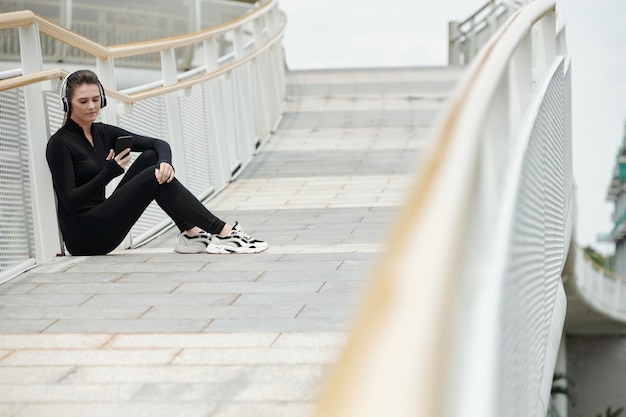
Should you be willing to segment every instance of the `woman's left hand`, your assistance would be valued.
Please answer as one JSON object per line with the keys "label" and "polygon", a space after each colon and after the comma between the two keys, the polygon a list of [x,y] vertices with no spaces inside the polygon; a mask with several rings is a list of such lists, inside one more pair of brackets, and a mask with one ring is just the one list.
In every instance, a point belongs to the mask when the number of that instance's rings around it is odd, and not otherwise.
{"label": "woman's left hand", "polygon": [[155,176],[159,184],[167,183],[171,182],[174,178],[175,174],[173,167],[169,163],[165,162],[161,162],[159,168],[155,168]]}

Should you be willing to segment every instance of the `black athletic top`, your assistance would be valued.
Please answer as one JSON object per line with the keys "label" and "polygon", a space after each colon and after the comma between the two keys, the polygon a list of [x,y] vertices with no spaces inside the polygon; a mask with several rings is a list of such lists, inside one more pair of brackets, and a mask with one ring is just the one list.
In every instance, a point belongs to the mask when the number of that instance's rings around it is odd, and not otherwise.
{"label": "black athletic top", "polygon": [[110,150],[114,149],[117,137],[127,135],[133,136],[132,151],[142,151],[150,149],[157,151],[159,162],[166,162],[171,164],[171,150],[169,144],[162,140],[134,134],[118,127],[101,123],[93,123],[91,127],[91,133],[94,145],[92,146],[79,125],[70,119],[50,139],[47,145],[46,155],[58,201],[58,207],[57,211],[61,229],[64,230],[66,224],[76,224],[82,215],[105,200],[105,186],[114,178],[124,173],[124,169],[113,160],[106,160]]}

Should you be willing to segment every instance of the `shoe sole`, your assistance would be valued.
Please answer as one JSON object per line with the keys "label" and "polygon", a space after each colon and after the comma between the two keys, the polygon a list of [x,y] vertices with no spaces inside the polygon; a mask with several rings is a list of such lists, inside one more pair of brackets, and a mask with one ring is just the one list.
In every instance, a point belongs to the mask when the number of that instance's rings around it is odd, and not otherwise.
{"label": "shoe sole", "polygon": [[225,245],[224,249],[229,252],[227,253],[246,254],[250,254],[259,253],[267,250],[268,248],[269,247],[261,248],[255,248],[233,247],[226,247]]}
{"label": "shoe sole", "polygon": [[211,244],[207,246],[206,251],[207,253],[212,254],[227,254],[231,253],[225,247],[221,246],[211,243]]}
{"label": "shoe sole", "polygon": [[189,247],[175,247],[174,250],[175,253],[184,254],[194,254],[203,253],[204,251],[205,250],[200,250]]}

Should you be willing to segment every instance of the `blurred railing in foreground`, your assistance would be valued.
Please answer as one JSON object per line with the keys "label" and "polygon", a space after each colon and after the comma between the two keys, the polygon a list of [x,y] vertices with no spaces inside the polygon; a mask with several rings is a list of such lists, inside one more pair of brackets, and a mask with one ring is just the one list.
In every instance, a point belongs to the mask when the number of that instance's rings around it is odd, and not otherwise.
{"label": "blurred railing in foreground", "polygon": [[565,42],[564,22],[557,19],[555,0],[537,0],[516,11],[484,45],[473,60],[440,123],[427,159],[391,236],[387,252],[381,257],[367,303],[319,405],[316,416],[392,416],[396,417],[435,416],[546,416],[554,370],[564,322],[566,300],[561,276],[569,250],[574,221],[573,188],[571,158],[570,60]]}
{"label": "blurred railing in foreground", "polygon": [[[215,27],[165,39],[105,47],[29,11],[0,14],[0,31],[18,29],[21,55],[15,69],[0,73],[0,187],[3,197],[0,205],[0,281],[38,262],[46,261],[63,251],[56,219],[54,194],[45,156],[46,139],[60,127],[63,117],[59,102],[59,86],[67,72],[61,68],[43,69],[40,39],[51,38],[92,57],[91,65],[98,74],[106,90],[109,102],[101,114],[102,121],[118,125],[134,132],[167,140],[172,147],[177,175],[195,194],[205,199],[221,189],[249,162],[260,143],[269,136],[282,117],[285,95],[285,67],[281,40],[287,23],[275,0],[268,0],[252,11],[230,22]],[[160,56],[161,80],[122,91],[116,89],[117,59],[154,53]],[[172,224],[169,219],[154,202],[130,233],[125,245],[138,246]],[[176,50],[189,47],[199,50],[202,58],[196,67],[184,72],[178,72]],[[232,38],[233,50],[227,53],[217,45],[220,37]]]}

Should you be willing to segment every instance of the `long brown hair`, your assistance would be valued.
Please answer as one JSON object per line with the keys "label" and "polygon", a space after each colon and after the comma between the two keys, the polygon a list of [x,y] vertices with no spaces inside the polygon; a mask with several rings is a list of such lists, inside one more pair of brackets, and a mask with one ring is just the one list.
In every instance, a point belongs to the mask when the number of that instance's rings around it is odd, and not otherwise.
{"label": "long brown hair", "polygon": [[98,86],[100,93],[101,107],[106,106],[106,99],[102,85],[97,76],[93,71],[86,69],[82,70],[79,70],[72,73],[65,79],[61,94],[61,99],[66,113],[64,123],[67,123],[72,114],[71,101],[74,95],[75,89],[82,84],[93,84]]}

